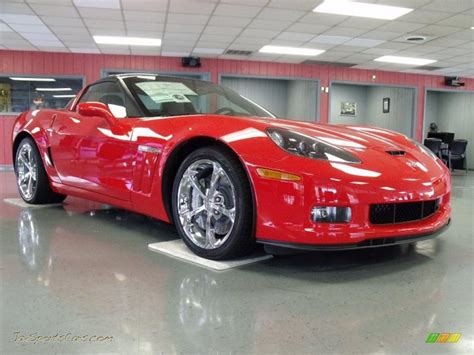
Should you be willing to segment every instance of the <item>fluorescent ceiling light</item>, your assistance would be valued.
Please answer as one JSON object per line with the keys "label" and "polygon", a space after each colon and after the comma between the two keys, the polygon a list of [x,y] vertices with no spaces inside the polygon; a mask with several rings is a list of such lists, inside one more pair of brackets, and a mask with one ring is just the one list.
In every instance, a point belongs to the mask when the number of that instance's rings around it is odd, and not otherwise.
{"label": "fluorescent ceiling light", "polygon": [[384,56],[374,59],[374,61],[393,63],[401,64],[414,65],[418,65],[418,66],[430,64],[435,62],[438,60],[426,59],[422,58],[408,57],[394,56],[386,55],[388,56]]}
{"label": "fluorescent ceiling light", "polygon": [[37,81],[48,82],[52,82],[57,81],[53,78],[39,78],[31,77],[9,77],[10,80],[19,81]]}
{"label": "fluorescent ceiling light", "polygon": [[69,88],[36,88],[36,91],[70,91],[73,89]]}
{"label": "fluorescent ceiling light", "polygon": [[414,9],[409,8],[376,4],[359,2],[353,2],[345,0],[326,0],[312,11],[316,12],[334,14],[350,16],[363,17],[388,20],[393,20],[410,12]]}
{"label": "fluorescent ceiling light", "polygon": [[129,45],[146,46],[161,46],[161,39],[153,38],[130,37],[112,36],[93,36],[96,43],[101,44]]}
{"label": "fluorescent ceiling light", "polygon": [[259,52],[264,53],[285,54],[292,55],[315,56],[325,52],[324,50],[315,49],[307,48],[292,47],[276,46],[266,45],[259,50]]}
{"label": "fluorescent ceiling light", "polygon": [[71,94],[66,94],[64,95],[53,95],[54,98],[72,98],[76,96],[77,95]]}

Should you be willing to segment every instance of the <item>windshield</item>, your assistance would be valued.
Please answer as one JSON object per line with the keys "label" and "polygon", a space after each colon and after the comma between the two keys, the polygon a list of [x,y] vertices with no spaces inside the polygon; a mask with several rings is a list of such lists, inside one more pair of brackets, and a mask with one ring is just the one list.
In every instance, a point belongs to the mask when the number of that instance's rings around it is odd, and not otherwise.
{"label": "windshield", "polygon": [[157,116],[175,116],[201,114],[216,114],[236,116],[246,116],[275,117],[272,113],[255,103],[232,90],[218,85],[203,81],[168,77],[160,77],[153,75],[123,77],[124,82],[142,108],[146,116],[154,117]]}

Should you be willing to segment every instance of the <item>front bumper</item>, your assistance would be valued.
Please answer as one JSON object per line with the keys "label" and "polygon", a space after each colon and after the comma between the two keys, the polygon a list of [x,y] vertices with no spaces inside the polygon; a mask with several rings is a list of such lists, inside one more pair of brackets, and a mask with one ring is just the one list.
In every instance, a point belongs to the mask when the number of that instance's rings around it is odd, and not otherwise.
{"label": "front bumper", "polygon": [[416,242],[434,238],[446,231],[450,225],[451,219],[448,219],[448,222],[440,228],[432,232],[400,237],[380,238],[366,239],[363,241],[358,243],[336,244],[314,244],[296,243],[266,240],[257,240],[257,242],[265,245],[284,248],[304,250],[325,251],[351,250],[358,249],[377,248],[375,247],[391,246]]}

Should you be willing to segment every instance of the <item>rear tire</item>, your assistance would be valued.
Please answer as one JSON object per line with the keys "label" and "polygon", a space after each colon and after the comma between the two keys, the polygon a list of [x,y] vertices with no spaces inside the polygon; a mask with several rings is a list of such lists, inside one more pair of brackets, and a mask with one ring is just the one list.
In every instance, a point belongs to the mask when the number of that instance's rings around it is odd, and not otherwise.
{"label": "rear tire", "polygon": [[233,258],[247,254],[254,248],[255,244],[253,229],[253,202],[250,184],[246,173],[239,160],[233,155],[217,147],[205,147],[192,152],[183,162],[179,168],[174,181],[172,196],[172,208],[173,218],[178,232],[185,243],[195,254],[202,257],[216,260]]}
{"label": "rear tire", "polygon": [[14,163],[17,185],[20,195],[24,201],[30,204],[37,204],[60,203],[68,196],[62,194],[56,193],[52,189],[39,152],[35,142],[32,138],[26,136],[20,143],[15,153],[15,161]]}

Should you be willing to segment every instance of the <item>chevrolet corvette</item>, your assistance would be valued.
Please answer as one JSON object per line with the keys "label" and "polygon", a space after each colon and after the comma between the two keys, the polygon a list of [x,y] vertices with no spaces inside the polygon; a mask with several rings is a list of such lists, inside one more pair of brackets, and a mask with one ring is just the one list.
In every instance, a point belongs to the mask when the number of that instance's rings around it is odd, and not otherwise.
{"label": "chevrolet corvette", "polygon": [[229,89],[209,82],[147,74],[121,74],[101,79],[86,87],[63,109],[37,109],[22,113],[15,121],[12,136],[13,159],[19,193],[28,204],[60,203],[69,195],[113,205],[175,224],[178,233],[188,247],[199,256],[211,259],[227,259],[251,253],[256,243],[280,247],[320,250],[364,248],[416,242],[439,234],[450,222],[450,173],[441,160],[419,143],[401,134],[385,129],[366,126],[320,124],[279,119],[263,107]]}

